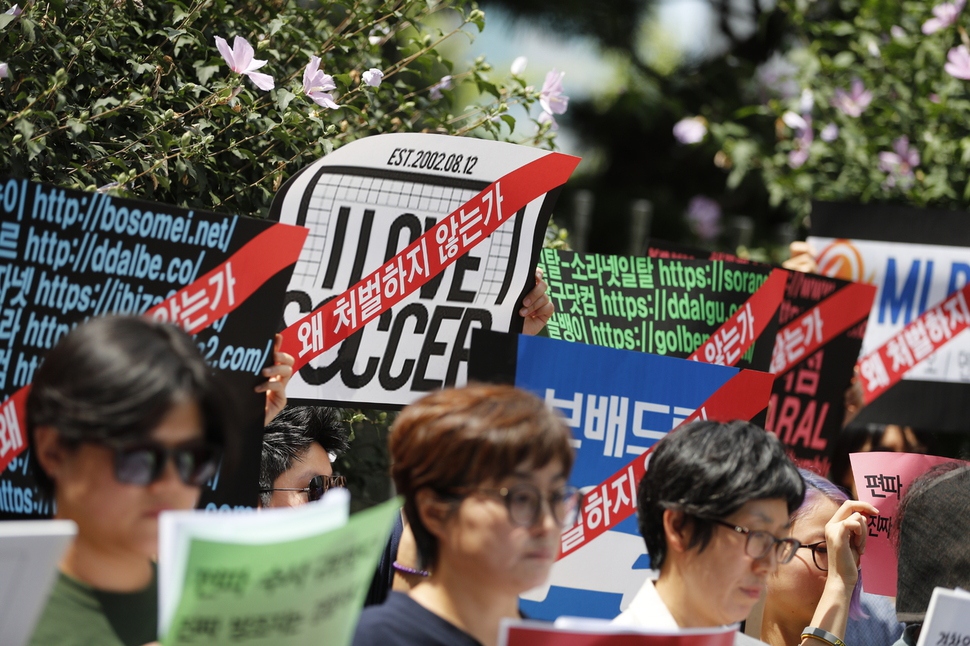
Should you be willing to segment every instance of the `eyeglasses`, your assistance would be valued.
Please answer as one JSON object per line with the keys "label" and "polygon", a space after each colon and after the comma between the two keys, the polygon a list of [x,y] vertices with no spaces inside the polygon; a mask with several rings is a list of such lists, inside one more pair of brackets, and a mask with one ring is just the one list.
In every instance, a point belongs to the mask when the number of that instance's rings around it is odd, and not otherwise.
{"label": "eyeglasses", "polygon": [[820,571],[827,572],[828,561],[827,554],[827,547],[825,541],[821,541],[813,544],[800,545],[798,549],[806,548],[811,550],[814,564]]}
{"label": "eyeglasses", "polygon": [[[510,521],[515,525],[529,528],[539,522],[543,507],[542,503],[543,497],[538,487],[529,483],[523,483],[497,489],[482,488],[473,490],[502,498],[507,508]],[[551,492],[546,500],[554,521],[561,527],[574,525],[578,516],[580,495],[578,489],[570,485]]]}
{"label": "eyeglasses", "polygon": [[740,534],[746,535],[745,551],[748,556],[754,559],[760,559],[765,557],[774,549],[775,558],[778,564],[788,563],[793,558],[796,551],[801,545],[798,540],[791,538],[780,539],[765,531],[755,531],[717,519],[705,519],[731,529]]}
{"label": "eyeglasses", "polygon": [[113,454],[116,480],[121,483],[142,486],[147,486],[161,477],[169,460],[173,461],[180,480],[187,485],[197,487],[204,485],[217,472],[219,459],[219,449],[203,443],[195,443],[172,447],[149,441],[133,443],[118,443],[106,441],[98,441],[103,445],[112,450]]}
{"label": "eyeglasses", "polygon": [[318,501],[330,488],[342,488],[346,487],[346,476],[326,475],[319,475],[312,478],[309,482],[307,487],[303,488],[272,488],[260,489],[261,493],[277,491],[303,492],[307,494],[308,502]]}

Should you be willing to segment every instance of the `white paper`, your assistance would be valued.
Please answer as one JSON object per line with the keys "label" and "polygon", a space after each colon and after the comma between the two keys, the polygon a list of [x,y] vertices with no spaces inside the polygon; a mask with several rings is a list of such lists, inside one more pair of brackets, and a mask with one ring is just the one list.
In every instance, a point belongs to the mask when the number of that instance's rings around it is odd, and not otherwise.
{"label": "white paper", "polygon": [[349,518],[350,493],[346,488],[335,488],[328,491],[320,501],[289,508],[272,508],[225,513],[196,510],[165,512],[160,515],[159,530],[158,589],[159,601],[159,634],[166,634],[177,607],[184,584],[184,576],[190,541],[195,539],[246,544],[263,544],[296,540],[345,526]]}
{"label": "white paper", "polygon": [[71,520],[40,520],[36,521],[5,521],[0,524],[0,643],[4,646],[21,646],[27,643],[46,604],[57,575],[57,565],[64,551],[77,532],[77,525]]}
{"label": "white paper", "polygon": [[917,646],[934,646],[938,645],[953,646],[970,643],[970,594],[965,590],[958,588],[954,590],[938,587],[933,592],[923,624]]}

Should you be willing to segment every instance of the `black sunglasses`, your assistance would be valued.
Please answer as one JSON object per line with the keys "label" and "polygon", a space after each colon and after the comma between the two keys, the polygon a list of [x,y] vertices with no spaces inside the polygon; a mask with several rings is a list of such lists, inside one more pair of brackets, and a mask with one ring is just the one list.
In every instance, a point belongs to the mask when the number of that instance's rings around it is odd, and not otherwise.
{"label": "black sunglasses", "polygon": [[307,493],[309,502],[318,501],[330,488],[342,488],[346,487],[346,476],[332,475],[327,476],[319,475],[309,480],[308,487],[302,488],[272,488],[260,489],[261,494],[276,491],[280,491],[303,492]]}
{"label": "black sunglasses", "polygon": [[99,442],[113,451],[114,457],[115,476],[119,483],[146,486],[160,478],[169,460],[172,460],[181,481],[187,485],[197,487],[204,485],[217,471],[221,452],[215,447],[202,443],[194,443],[171,447],[156,442],[118,443],[104,441]]}

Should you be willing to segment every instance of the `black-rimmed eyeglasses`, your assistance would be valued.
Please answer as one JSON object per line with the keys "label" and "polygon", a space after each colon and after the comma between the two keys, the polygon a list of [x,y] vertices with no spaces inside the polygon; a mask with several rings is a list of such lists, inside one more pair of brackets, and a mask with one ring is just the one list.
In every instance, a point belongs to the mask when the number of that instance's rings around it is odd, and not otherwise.
{"label": "black-rimmed eyeglasses", "polygon": [[773,549],[778,564],[788,563],[794,556],[796,551],[801,545],[798,540],[791,538],[780,539],[765,531],[756,531],[718,519],[706,519],[728,528],[735,532],[746,536],[745,550],[747,555],[754,559],[761,559],[767,556]]}
{"label": "black-rimmed eyeglasses", "polygon": [[[510,522],[515,525],[525,527],[532,527],[541,519],[543,495],[537,486],[529,483],[522,483],[497,489],[481,488],[474,489],[474,491],[492,495],[502,498],[507,508]],[[575,487],[567,486],[551,491],[546,498],[553,520],[561,527],[568,527],[576,522],[580,504],[580,493]]]}
{"label": "black-rimmed eyeglasses", "polygon": [[824,572],[827,572],[828,561],[827,554],[827,547],[825,541],[821,541],[813,544],[800,545],[798,549],[811,549],[813,561],[817,569]]}
{"label": "black-rimmed eyeglasses", "polygon": [[277,491],[292,492],[303,492],[307,494],[308,502],[318,501],[330,488],[341,488],[346,487],[346,476],[332,475],[325,476],[319,475],[311,479],[307,487],[301,488],[272,488],[260,489],[260,493],[265,493]]}

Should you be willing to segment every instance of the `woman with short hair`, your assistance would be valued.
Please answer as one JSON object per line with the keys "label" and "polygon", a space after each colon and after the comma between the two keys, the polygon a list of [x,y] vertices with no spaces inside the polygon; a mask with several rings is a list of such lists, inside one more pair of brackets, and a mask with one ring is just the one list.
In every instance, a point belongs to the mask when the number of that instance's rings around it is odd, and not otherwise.
{"label": "woman with short hair", "polygon": [[[805,493],[802,479],[777,437],[748,422],[737,421],[726,424],[700,420],[671,433],[657,444],[638,489],[639,527],[658,578],[646,582],[616,624],[668,629],[713,627],[742,622],[764,593],[768,579],[778,566],[791,560],[801,543],[789,536],[791,513],[801,505]],[[840,591],[825,591],[812,621],[798,641],[827,641],[833,645],[843,636],[851,586]],[[827,532],[830,552],[837,556],[839,575],[845,575],[845,565],[851,561],[854,578],[853,550],[860,552],[864,545],[866,518],[855,510]],[[739,632],[735,644],[761,643]]]}
{"label": "woman with short hair", "polygon": [[[846,641],[854,646],[862,644],[890,644],[898,638],[902,630],[895,618],[892,606],[884,597],[867,596],[863,607],[861,572],[854,576],[852,569],[841,573],[836,563],[830,563],[827,533],[830,523],[836,523],[858,510],[873,514],[876,510],[865,503],[852,500],[838,487],[823,477],[808,470],[799,469],[807,488],[803,504],[791,515],[791,535],[801,543],[792,561],[779,566],[768,582],[760,633],[762,640],[773,646],[783,646],[799,642],[802,628],[811,624],[817,606],[827,588],[839,594],[851,593],[848,611],[849,624],[843,628],[848,635],[854,623],[856,639]],[[889,622],[882,618],[889,615]]]}
{"label": "woman with short hair", "polygon": [[[27,402],[27,424],[34,475],[43,493],[54,498],[57,518],[74,520],[79,530],[59,564],[60,573],[32,638],[31,645],[86,646],[138,646],[156,640],[158,609],[155,558],[158,548],[158,516],[165,510],[194,508],[203,485],[215,473],[229,435],[225,395],[192,338],[174,326],[135,317],[114,316],[90,320],[71,331],[50,350],[36,373]],[[274,385],[263,384],[256,389],[267,394],[267,415],[272,415],[285,401],[284,389],[293,358],[277,352],[277,365],[263,373],[274,375]]]}
{"label": "woman with short hair", "polygon": [[390,439],[393,478],[399,493],[404,496],[404,510],[414,534],[420,568],[431,573],[407,595],[393,591],[383,605],[364,609],[354,640],[354,646],[442,645],[453,646],[496,645],[501,618],[518,616],[518,594],[544,583],[558,554],[562,528],[575,519],[579,494],[566,483],[573,463],[570,431],[538,397],[512,387],[482,385],[436,392],[405,408],[394,423]]}

